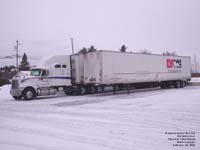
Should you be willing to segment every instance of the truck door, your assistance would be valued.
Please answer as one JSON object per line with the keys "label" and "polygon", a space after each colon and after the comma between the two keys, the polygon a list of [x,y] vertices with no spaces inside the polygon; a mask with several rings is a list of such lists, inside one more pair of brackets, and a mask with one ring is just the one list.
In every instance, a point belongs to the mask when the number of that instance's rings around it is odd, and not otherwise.
{"label": "truck door", "polygon": [[43,87],[49,87],[50,86],[49,82],[50,83],[48,76],[49,75],[48,70],[42,70],[41,79],[40,77],[41,83],[40,82],[42,88]]}

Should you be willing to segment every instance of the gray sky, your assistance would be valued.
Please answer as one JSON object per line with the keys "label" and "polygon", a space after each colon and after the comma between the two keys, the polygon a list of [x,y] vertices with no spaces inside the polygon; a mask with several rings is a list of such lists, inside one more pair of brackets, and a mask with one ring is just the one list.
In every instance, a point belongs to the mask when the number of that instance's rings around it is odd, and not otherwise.
{"label": "gray sky", "polygon": [[123,44],[127,45],[129,51],[137,52],[144,49],[148,49],[153,53],[161,53],[164,51],[175,51],[180,55],[192,55],[195,53],[200,56],[200,0],[0,0],[0,56],[7,55],[16,53],[13,48],[17,39],[21,42],[20,50],[21,53],[25,52],[29,55],[34,56],[42,56],[56,53],[71,54],[70,36],[74,38],[74,42],[75,50],[77,51],[83,47],[88,47],[93,44],[98,49],[118,50],[121,46]]}

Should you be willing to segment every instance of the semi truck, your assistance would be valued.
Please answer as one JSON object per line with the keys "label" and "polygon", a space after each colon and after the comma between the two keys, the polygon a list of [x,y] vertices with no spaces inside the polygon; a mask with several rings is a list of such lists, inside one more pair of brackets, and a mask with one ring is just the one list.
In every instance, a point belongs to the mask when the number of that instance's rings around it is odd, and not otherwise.
{"label": "semi truck", "polygon": [[43,60],[41,64],[30,70],[30,75],[24,79],[13,77],[10,94],[16,99],[20,99],[23,98],[28,100],[33,99],[39,96],[51,94],[55,94],[59,91],[64,91],[68,95],[80,95],[97,93],[104,91],[105,87],[112,87],[114,93],[118,90],[126,89],[129,93],[130,88],[152,87],[171,88],[171,87],[178,88],[182,88],[186,86],[191,77],[191,58],[186,56],[167,56],[155,54],[146,54],[127,52],[121,52],[100,50],[98,51],[68,55],[61,55],[49,57],[48,59]]}

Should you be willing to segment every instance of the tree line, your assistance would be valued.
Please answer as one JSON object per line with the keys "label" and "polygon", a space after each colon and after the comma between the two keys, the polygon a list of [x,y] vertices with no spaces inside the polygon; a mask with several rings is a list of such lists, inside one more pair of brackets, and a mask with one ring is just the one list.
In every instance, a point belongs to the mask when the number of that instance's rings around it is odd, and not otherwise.
{"label": "tree line", "polygon": [[10,79],[15,75],[16,75],[18,71],[28,71],[30,68],[30,64],[28,60],[28,58],[26,54],[27,53],[24,53],[22,59],[20,63],[19,68],[15,68],[17,67],[12,65],[10,66],[5,66],[0,68],[0,86],[5,85],[3,84],[8,84],[10,83]]}

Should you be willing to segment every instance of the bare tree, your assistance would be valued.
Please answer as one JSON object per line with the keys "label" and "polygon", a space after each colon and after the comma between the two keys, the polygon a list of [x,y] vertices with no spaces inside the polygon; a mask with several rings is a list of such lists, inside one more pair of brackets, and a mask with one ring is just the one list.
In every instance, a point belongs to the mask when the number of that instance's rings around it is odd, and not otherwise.
{"label": "bare tree", "polygon": [[138,53],[145,54],[151,54],[151,52],[149,50],[145,49],[143,50],[142,50]]}
{"label": "bare tree", "polygon": [[126,52],[127,47],[123,44],[120,49],[121,52]]}
{"label": "bare tree", "polygon": [[198,57],[195,53],[193,56],[192,65],[192,72],[195,73],[199,73],[199,69],[200,65],[199,64]]}
{"label": "bare tree", "polygon": [[97,51],[96,47],[95,49],[93,45],[91,45],[89,49],[88,47],[88,52],[92,52]]}
{"label": "bare tree", "polygon": [[81,53],[87,53],[87,49],[84,47],[78,52]]}
{"label": "bare tree", "polygon": [[78,53],[84,53],[97,51],[97,49],[92,45],[88,48],[83,47]]}
{"label": "bare tree", "polygon": [[171,52],[167,51],[162,53],[164,54],[162,55],[169,56],[177,56],[177,53],[175,52]]}

